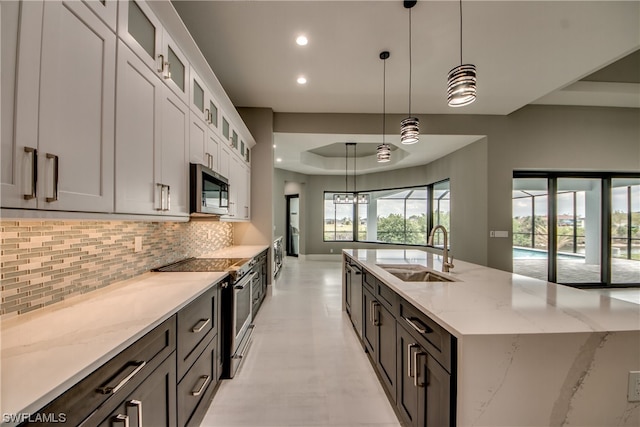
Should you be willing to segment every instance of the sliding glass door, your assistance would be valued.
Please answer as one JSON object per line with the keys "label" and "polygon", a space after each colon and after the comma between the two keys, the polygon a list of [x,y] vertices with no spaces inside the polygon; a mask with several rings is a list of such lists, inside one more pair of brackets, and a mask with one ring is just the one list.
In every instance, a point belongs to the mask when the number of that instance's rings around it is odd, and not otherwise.
{"label": "sliding glass door", "polygon": [[556,281],[560,283],[597,283],[601,281],[601,232],[602,226],[601,203],[601,184],[600,179],[590,178],[558,178],[557,182],[556,203]]}
{"label": "sliding glass door", "polygon": [[617,286],[640,285],[640,176],[632,174],[600,173],[514,172],[512,200],[513,272],[545,280],[584,287],[589,286]]}
{"label": "sliding glass door", "polygon": [[620,284],[633,283],[640,283],[640,178],[613,178],[611,184],[611,243],[610,247],[611,259],[611,282]]}

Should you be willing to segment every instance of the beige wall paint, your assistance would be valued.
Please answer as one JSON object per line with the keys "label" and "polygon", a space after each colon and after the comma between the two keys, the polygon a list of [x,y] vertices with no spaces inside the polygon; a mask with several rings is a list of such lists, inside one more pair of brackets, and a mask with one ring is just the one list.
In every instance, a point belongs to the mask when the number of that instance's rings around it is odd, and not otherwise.
{"label": "beige wall paint", "polygon": [[[427,184],[449,176],[452,180],[452,224],[455,234],[452,247],[457,258],[509,271],[512,267],[511,238],[488,238],[490,230],[511,230],[511,183],[514,170],[640,171],[640,115],[638,109],[587,107],[547,106],[531,105],[506,116],[452,115],[419,116],[423,133],[487,135],[484,139],[423,167],[358,177],[358,189],[373,189],[382,181],[385,187]],[[275,132],[330,133],[376,133],[379,129],[380,115],[346,114],[309,114],[275,113],[273,128]],[[318,177],[308,176],[307,225],[306,254],[337,252],[345,244],[322,243],[321,198],[316,196],[325,190],[340,190],[345,185],[340,177]],[[388,129],[397,126],[402,116],[387,116]],[[276,198],[284,193],[275,193]]]}

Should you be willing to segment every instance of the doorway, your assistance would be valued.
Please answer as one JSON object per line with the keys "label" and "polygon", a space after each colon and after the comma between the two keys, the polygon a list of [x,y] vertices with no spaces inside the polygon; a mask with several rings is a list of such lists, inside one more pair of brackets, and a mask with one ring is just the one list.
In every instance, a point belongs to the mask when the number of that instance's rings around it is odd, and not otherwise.
{"label": "doorway", "polygon": [[300,208],[299,197],[298,193],[293,195],[286,195],[286,252],[287,256],[291,256],[298,257],[299,252],[300,232]]}

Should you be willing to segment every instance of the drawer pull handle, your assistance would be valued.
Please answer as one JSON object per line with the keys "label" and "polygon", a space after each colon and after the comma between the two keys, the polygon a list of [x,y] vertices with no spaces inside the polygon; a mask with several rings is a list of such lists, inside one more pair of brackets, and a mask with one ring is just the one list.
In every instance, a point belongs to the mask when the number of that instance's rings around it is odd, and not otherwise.
{"label": "drawer pull handle", "polygon": [[120,414],[115,415],[111,420],[111,426],[114,427],[117,425],[122,425],[125,427],[129,427],[129,417],[126,415]]}
{"label": "drawer pull handle", "polygon": [[[137,426],[135,427],[141,427],[143,426],[142,419],[142,402],[139,400],[132,399],[126,403],[126,407],[129,408],[136,408],[137,414]],[[128,409],[127,412],[128,414]]]}
{"label": "drawer pull handle", "polygon": [[202,331],[209,323],[210,322],[210,318],[206,318],[208,319],[200,319],[200,321],[192,328],[192,332],[194,333],[198,333]]}
{"label": "drawer pull handle", "polygon": [[403,317],[404,320],[415,330],[421,334],[426,334],[431,333],[434,331],[432,329],[425,325],[420,326],[415,322],[421,323],[418,319]]}
{"label": "drawer pull handle", "polygon": [[200,395],[206,388],[206,387],[210,381],[211,377],[208,375],[204,375],[200,376],[199,380],[204,380],[200,386],[200,387],[195,390],[191,391],[192,396],[196,397]]}
{"label": "drawer pull handle", "polygon": [[[126,364],[119,374],[113,377],[108,384],[97,389],[98,392],[104,394],[114,394],[123,387],[146,365],[146,361],[141,361],[137,362],[130,362]],[[110,385],[114,382],[121,378],[115,385]],[[134,368],[131,370],[129,369]]]}

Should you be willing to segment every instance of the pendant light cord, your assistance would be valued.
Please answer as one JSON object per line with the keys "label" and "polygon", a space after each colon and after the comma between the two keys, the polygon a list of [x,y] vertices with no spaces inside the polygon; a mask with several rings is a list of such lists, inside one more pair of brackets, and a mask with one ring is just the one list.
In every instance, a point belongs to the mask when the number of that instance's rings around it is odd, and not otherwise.
{"label": "pendant light cord", "polygon": [[460,17],[460,63],[462,66],[462,57],[463,59],[462,50],[462,33],[463,29],[462,6],[462,0],[459,1]]}
{"label": "pendant light cord", "polygon": [[345,196],[347,195],[348,191],[348,146],[349,145],[345,144]]}
{"label": "pendant light cord", "polygon": [[385,124],[386,108],[386,59],[383,59],[383,124],[382,128],[383,140],[383,145],[385,142],[385,133],[386,127],[385,129],[386,123]]}
{"label": "pendant light cord", "polygon": [[411,117],[411,103],[412,83],[412,34],[411,27],[412,29],[411,20],[411,8],[409,8],[409,109],[408,107],[409,112],[408,116]]}

